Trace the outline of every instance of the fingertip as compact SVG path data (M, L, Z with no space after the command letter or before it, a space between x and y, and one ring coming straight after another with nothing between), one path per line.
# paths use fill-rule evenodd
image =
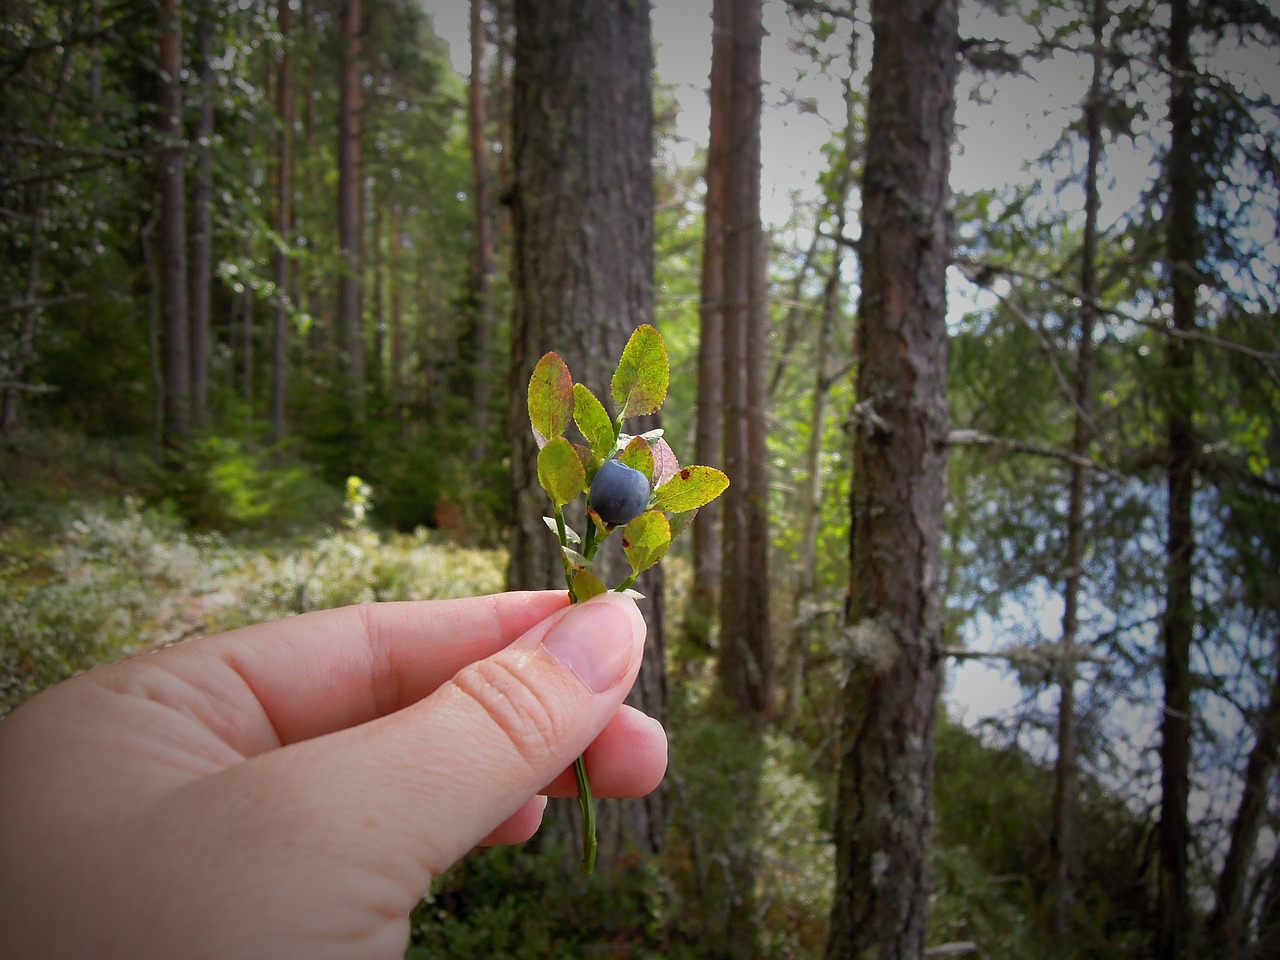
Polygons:
M536 795L524 804L521 808L481 841L479 847L525 843L534 836L541 825L548 801L546 796Z

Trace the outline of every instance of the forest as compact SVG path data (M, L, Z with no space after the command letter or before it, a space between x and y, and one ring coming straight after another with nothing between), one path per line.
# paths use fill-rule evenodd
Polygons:
M549 530L527 388L540 357L552 350L601 398L632 331L652 323L670 355L667 402L640 429L659 430L684 462L718 467L731 485L636 583L650 635L633 703L666 725L671 767L652 797L599 803L599 867L580 876L576 803L554 800L535 842L479 851L437 879L413 915L406 957L619 958L1280 958L1280 12L1267 0L602 0L12 0L0 14L0 718L44 687L97 665L235 627L338 605L565 587L560 544ZM775 161L781 140L819 129L802 182ZM677 59L699 79L690 90L658 68ZM664 59L658 24L682 43ZM973 181L983 162L1010 175Z

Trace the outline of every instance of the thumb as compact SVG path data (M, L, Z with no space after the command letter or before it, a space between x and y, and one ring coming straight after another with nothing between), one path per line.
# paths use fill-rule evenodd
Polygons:
M606 594L559 611L500 652L469 665L425 699L388 717L295 746L312 755L303 765L325 779L320 795L343 820L344 835L354 841L352 826L379 824L359 839L364 857L411 857L432 877L460 858L528 802L581 754L620 707L640 668L646 627L634 601L620 594Z

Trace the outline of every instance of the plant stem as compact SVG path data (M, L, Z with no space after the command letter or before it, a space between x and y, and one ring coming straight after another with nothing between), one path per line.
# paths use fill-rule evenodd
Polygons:
M594 871L597 852L597 836L594 800L585 765L585 755L580 755L575 761L574 767L578 793L578 800L582 821L583 855L579 871L584 875L589 875ZM561 548L569 546L568 536L562 507L555 505L555 520ZM588 518L588 525L583 545L584 555L589 559L596 545L594 541L595 524ZM571 604L579 601L574 593L572 570L566 560L565 565L565 578Z
M589 875L594 871L597 853L597 832L594 800L586 770L585 756L579 756L575 761L574 769L577 782L578 799L582 820L583 856L579 871L584 875Z

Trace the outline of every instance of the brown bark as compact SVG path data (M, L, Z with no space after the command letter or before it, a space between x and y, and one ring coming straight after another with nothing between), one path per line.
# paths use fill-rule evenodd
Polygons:
M1205 942L1217 957L1234 959L1246 957L1249 932L1246 895L1250 868L1257 850L1259 836L1266 817L1271 785L1280 751L1280 664L1278 662L1269 697L1256 726L1256 738L1247 760L1241 797L1230 830L1229 846L1216 884L1214 908L1209 920ZM1275 956L1274 949L1259 956Z
M484 73L485 29L482 15L484 0L471 0L470 25L471 72L469 86L469 137L472 156L475 223L475 247L473 261L474 314L471 340L472 362L472 403L473 423L477 437L483 436L489 422L488 411L492 395L493 304L492 300L493 236L487 127L486 83ZM478 442L474 451L477 456L483 456L484 445Z
M339 245L343 257L338 289L338 323L340 348L352 418L358 422L364 418L366 368L361 280L363 216L361 181L361 0L344 0L342 22L343 37L339 116L338 167L338 199Z
M695 456L698 463L720 467L723 453L724 391L724 214L730 80L732 49L727 29L713 29L710 87L711 110L705 182L706 191L701 276L700 333L698 364L698 395L695 426ZM693 576L685 627L690 638L699 645L708 645L719 592L721 573L719 529L723 512L719 500L701 509L691 525ZM726 24L730 0L714 0L713 25Z
M1163 649L1164 707L1160 726L1161 798L1158 838L1158 889L1159 925L1156 954L1163 960L1180 960L1190 955L1191 907L1188 880L1189 823L1188 810L1191 739L1191 653L1195 620L1193 592L1195 537L1193 510L1196 454L1193 421L1194 360L1193 341L1182 335L1165 339L1164 370L1166 381L1166 463L1168 488ZM1194 332L1196 325L1197 272L1200 228L1197 222L1199 195L1194 143L1196 115L1193 63L1190 50L1191 16L1187 0L1171 0L1168 45L1170 77L1170 141L1165 162L1169 187L1166 219L1166 255L1172 325L1176 334Z
M9 381L0 390L4 405L0 413L0 434L10 432L18 426L20 399L23 392L19 385L36 356L36 334L41 322L43 310L40 295L45 247L45 209L50 181L44 177L27 186L25 192L26 208L31 225L28 246L22 316L14 354L9 361ZM57 82L51 95L43 117L45 144L41 151L40 169L48 169L56 141L55 122L64 97L73 62L72 45L66 44L62 49ZM81 10L77 8L70 22L70 33L78 27Z
M526 410L527 384L536 360L549 349L563 355L575 377L605 399L615 363L632 330L653 315L653 219L649 7L621 0L581 5L577 0L518 0L515 6L516 33L513 116L514 313L509 418L513 496L508 583L513 588L564 588L558 545L540 518L550 510L536 479L536 449ZM643 800L601 803L601 863L606 863L628 846L656 850L663 836L662 795ZM650 626L645 663L631 701L654 717L665 716L665 678L661 629L661 579L644 575L638 587L652 599L642 606ZM577 826L567 819L569 835L576 835Z
M904 960L923 957L931 873L933 745L941 672L940 564L948 426L946 394L946 270L950 257L948 180L958 46L956 1L872 0L874 40L863 192L862 288L859 316L858 403L854 446L849 630L854 659L845 693L835 814L836 882L827 957L836 960L876 956Z
M183 138L182 35L181 0L160 0L161 29L158 68L160 73L158 102L161 147L157 154L157 173L161 207L161 294L164 389L163 442L170 447L179 446L191 430L191 391L190 340L186 251L187 247L185 203L185 146Z
M392 407L397 417L404 402L403 375L405 352L405 342L403 296L403 282L401 263L402 237L398 205L393 203L389 209L390 228L390 248L388 252L388 282L390 289L390 301L389 394Z
M762 718L768 714L773 671L769 611L767 491L768 456L764 448L767 393L765 380L768 343L764 240L760 216L760 143L762 10L760 0L729 0L726 12L731 51L729 108L723 214L725 226L723 258L724 346L724 469L732 481L724 497L720 599L719 688L728 701L752 716Z
M1058 677L1059 695L1054 790L1051 807L1050 856L1052 909L1051 932L1055 951L1067 949L1069 916L1073 897L1072 876L1077 779L1075 696L1079 610L1085 542L1084 514L1088 477L1087 465L1092 437L1092 385L1094 369L1094 334L1099 312L1097 264L1099 191L1098 178L1101 151L1102 77L1103 73L1102 36L1107 18L1106 0L1090 0L1094 53L1092 78L1084 110L1087 155L1084 181L1085 207L1080 269L1080 325L1073 400L1074 415L1064 567L1062 632L1059 643Z
M285 407L287 392L287 372L290 272L292 168L294 108L292 46L292 18L289 0L279 0L277 23L281 41L276 90L276 106L280 127L278 143L275 222L278 244L274 259L274 279L276 287L276 299L272 343L272 392L270 418L273 438L277 443L284 439L286 431Z
M195 27L195 70L199 100L199 117L196 140L196 157L192 195L192 221L190 283L190 332L192 414L195 424L206 424L209 414L209 370L211 350L211 330L213 195L214 77L212 59L213 8L211 0L200 0Z

